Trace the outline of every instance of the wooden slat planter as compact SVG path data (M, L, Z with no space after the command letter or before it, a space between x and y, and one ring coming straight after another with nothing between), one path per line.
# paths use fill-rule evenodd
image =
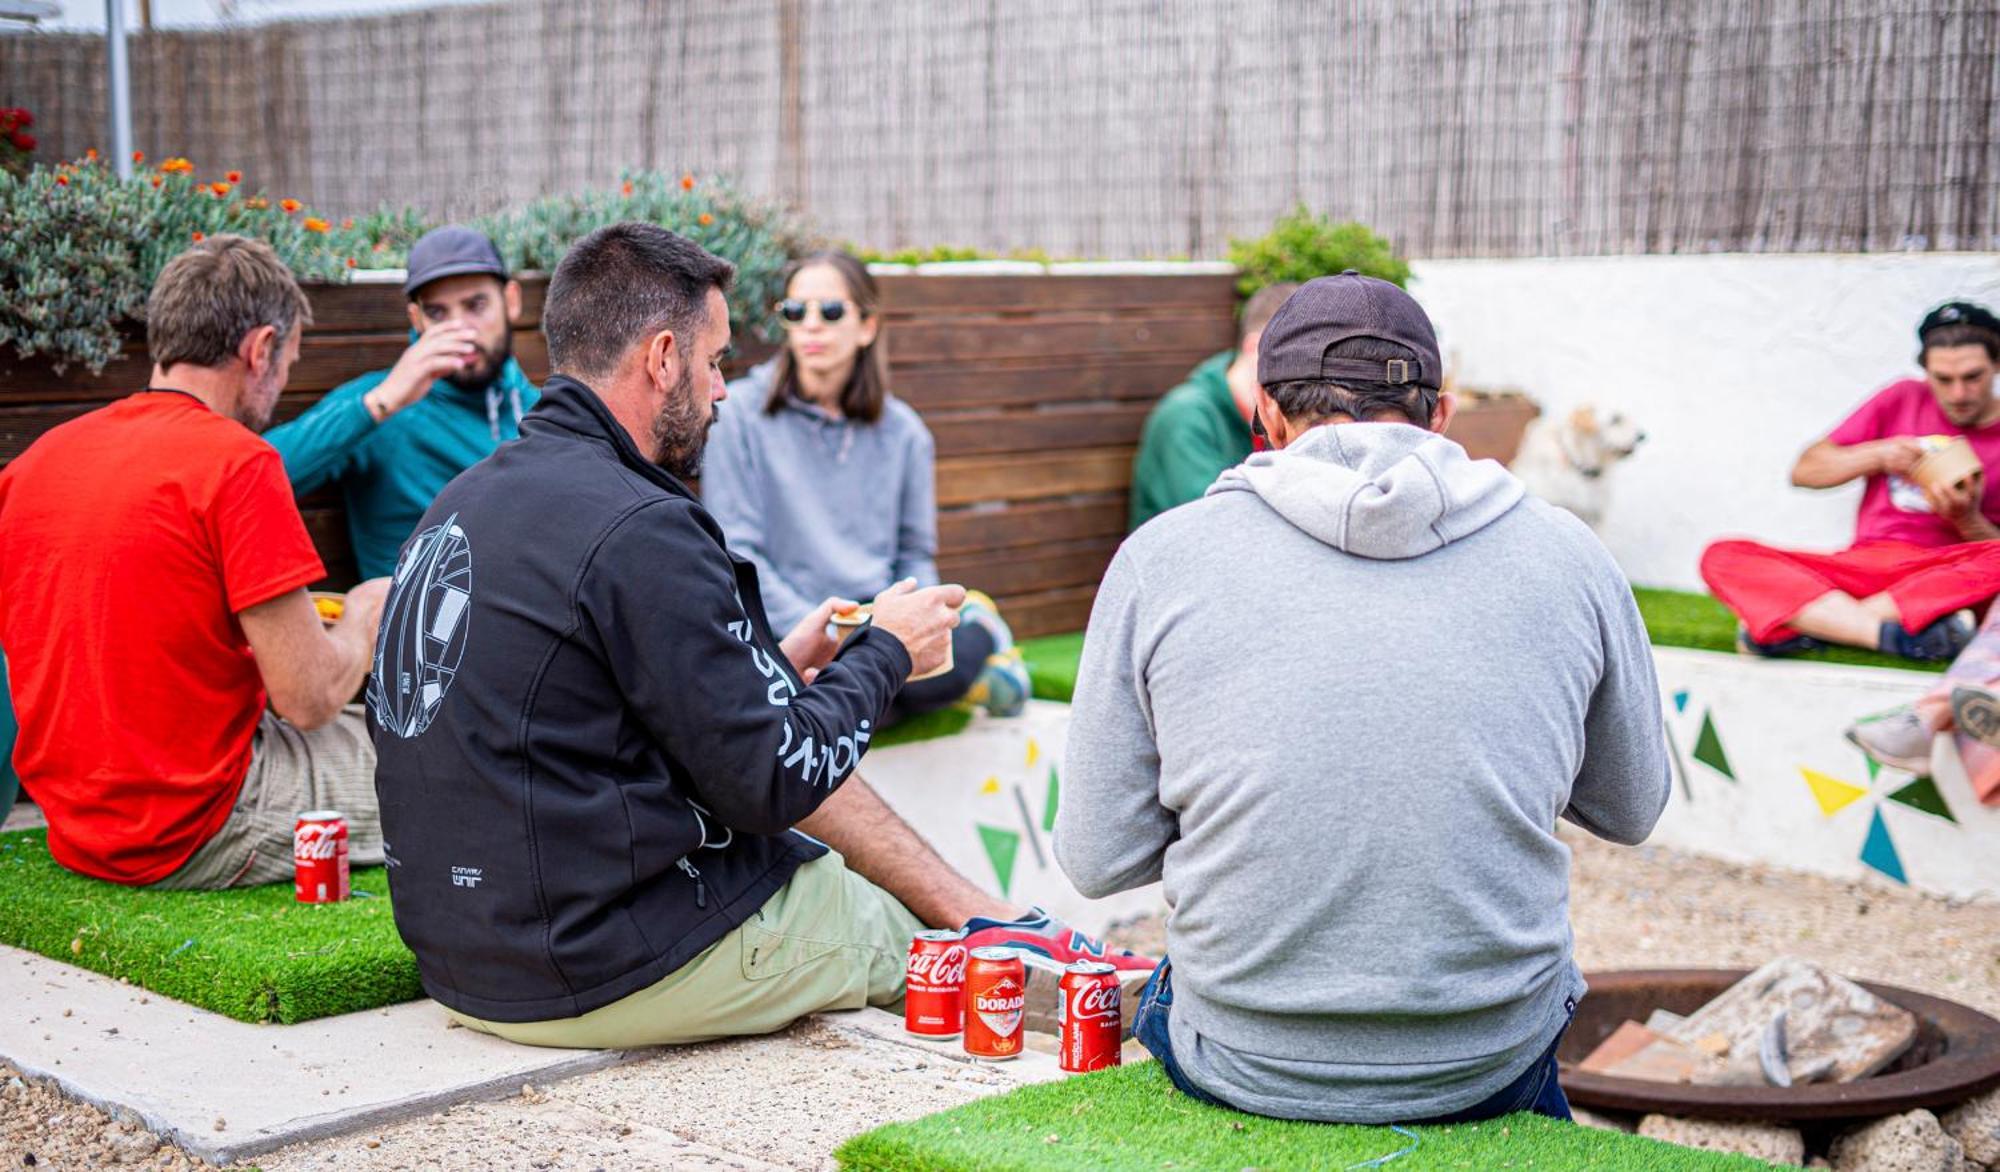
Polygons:
M921 411L936 440L941 570L948 576L996 595L1017 633L1025 637L1081 628L1102 573L1123 534L1133 454L1146 416L1155 400L1204 358L1233 344L1234 282L1230 275L895 276L882 275L886 343L895 392ZM406 304L398 285L311 287L314 317L276 416L290 420L346 379L391 365L408 343ZM57 376L46 363L0 352L0 465L14 457L45 430L142 386L150 370L136 335L123 358L95 377L76 368ZM323 492L301 502L308 529L331 570L327 586L352 584L355 569L338 496ZM515 353L528 377L538 382L548 376L546 346L539 330L545 280L524 279L524 317L514 335ZM1453 429L1478 454L1510 453L1525 419L1484 421L1471 411ZM738 338L744 365L770 350Z

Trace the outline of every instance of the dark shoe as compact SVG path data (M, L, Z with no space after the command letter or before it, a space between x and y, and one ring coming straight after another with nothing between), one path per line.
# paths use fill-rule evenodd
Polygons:
M1952 713L1957 729L1983 744L2000 749L2000 696L1986 688L1975 685L1957 685L1952 690L1950 699Z
M1736 642L1738 654L1768 658L1789 657L1820 649L1826 645L1819 640L1806 635L1797 635L1787 639L1761 643L1752 639L1746 627L1739 625Z
M1939 619L1917 632L1911 633L1895 620L1883 621L1878 645L1881 651L1918 661L1937 662L1951 660L1970 643L1976 629L1971 612L1962 610Z

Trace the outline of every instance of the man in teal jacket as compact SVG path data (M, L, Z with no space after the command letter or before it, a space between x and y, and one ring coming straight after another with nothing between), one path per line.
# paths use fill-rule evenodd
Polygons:
M521 292L488 237L470 228L450 225L427 234L412 248L405 285L414 340L391 370L371 372L341 385L297 419L263 435L279 451L294 491L301 495L338 483L344 498L353 548L362 579L392 575L399 550L434 498L452 478L518 435L520 418L539 396L511 355L511 328L521 313Z
M1128 530L1134 530L1158 514L1201 497L1221 472L1242 462L1254 450L1249 420L1257 397L1258 344L1264 326L1298 285L1282 284L1262 288L1243 307L1237 348L1213 355L1195 368L1182 383L1165 394L1146 421L1135 461L1129 507Z

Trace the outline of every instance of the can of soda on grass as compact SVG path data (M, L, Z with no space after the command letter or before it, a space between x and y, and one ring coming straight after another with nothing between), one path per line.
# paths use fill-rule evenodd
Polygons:
M339 902L349 898L349 830L343 814L337 811L321 810L301 813L297 816L294 835L295 897L298 902L313 903Z
M970 951L965 980L964 1051L977 1060L1002 1061L1017 1058L1022 1051L1026 972L1024 962L1014 950L1002 947L983 947Z
M1059 1061L1061 1070L1077 1074L1120 1064L1122 992L1115 967L1105 962L1081 961L1068 967L1058 986Z
M955 1038L963 1031L967 954L962 931L932 930L917 933L912 940L906 964L906 1031L914 1035L937 1039Z

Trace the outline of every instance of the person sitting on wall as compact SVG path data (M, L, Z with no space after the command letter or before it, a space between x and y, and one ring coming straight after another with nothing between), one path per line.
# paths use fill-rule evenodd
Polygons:
M2000 320L1983 306L1956 300L1930 311L1917 328L1924 379L1903 379L1877 392L1828 435L1805 450L1791 472L1793 485L1824 489L1864 479L1853 546L1826 554L1781 549L1746 540L1720 540L1704 550L1699 569L1710 590L1741 620L1737 646L1748 655L1789 656L1834 642L1921 660L1949 660L1967 644L1975 630L1968 608L1984 604L2000 591L2000 484L1982 471L1960 484L1925 488L1910 477L1926 450L1923 437L1964 437L1984 470L2000 462L2000 405L1993 388L1995 365L2000 362Z
M391 574L398 550L436 494L454 477L518 434L519 419L539 395L512 355L512 326L521 316L522 294L489 238L472 228L448 225L425 234L411 250L404 288L414 341L391 369L362 375L336 388L301 416L264 436L279 451L296 494L304 495L337 483L344 498L352 548L363 577Z
M1569 851L1555 833L1558 816L1619 844L1643 841L1667 803L1670 775L1652 653L1629 586L1607 552L1580 520L1534 497L1497 462L1473 460L1443 433L1454 411L1428 316L1395 285L1352 273L1308 281L1268 321L1258 362L1258 417L1274 448L1225 473L1205 497L1150 521L1122 544L1097 597L1083 645L1054 837L1055 857L1083 895L1097 897L1165 881L1168 950L1136 1004L1134 1032L1178 1088L1194 1098L1278 1117L1353 1123L1472 1121L1524 1109L1568 1119L1555 1052L1585 985L1570 955Z
M613 1049L772 1031L811 1011L900 1003L910 936L925 925L967 929L966 945L1009 944L1067 962L1105 949L1037 911L1024 916L953 871L854 772L904 680L943 662L964 596L959 586L894 587L878 598L871 623L841 645L827 633L836 600L819 601L782 640L768 626L757 567L728 548L724 533L690 489L721 399L732 265L657 225L627 222L598 230L573 246L550 279L543 322L553 373L521 437L451 482L419 523L389 602L368 695L397 929L416 956L424 989L466 1025L526 1044ZM1148 970L1152 962L1124 953L1113 964ZM536 524L522 525L521 501L534 500Z
M904 579L925 587L938 583L933 438L916 411L891 393L882 343L879 288L861 261L843 252L822 252L795 261L784 274L785 299L776 307L786 340L778 355L730 385L743 407L721 414L702 476L701 496L734 548L758 567L766 612L775 629L789 629L812 611L819 597L864 600ZM976 704L1001 717L1020 713L1030 694L1029 677L1010 630L990 596L970 590L955 633L950 671L901 689L890 722L963 702Z
M1256 374L1260 336L1267 321L1299 286L1283 282L1260 289L1243 305L1236 348L1210 356L1190 372L1186 380L1165 394L1146 419L1135 458L1129 507L1128 530L1134 530L1164 511L1200 498L1221 472L1250 456L1254 446L1251 423L1257 392Z
M293 819L300 811L333 808L348 816L352 862L381 862L382 848L371 783L374 755L359 706L347 706L365 678L387 582L375 579L352 589L341 620L324 628L305 587L325 575L274 450L255 433L268 423L311 311L292 275L267 244L219 234L167 263L146 303L147 343L155 365L147 388L47 432L0 474L0 627L20 729L13 761L48 820L48 847L58 863L74 871L133 886L222 889L291 878Z

